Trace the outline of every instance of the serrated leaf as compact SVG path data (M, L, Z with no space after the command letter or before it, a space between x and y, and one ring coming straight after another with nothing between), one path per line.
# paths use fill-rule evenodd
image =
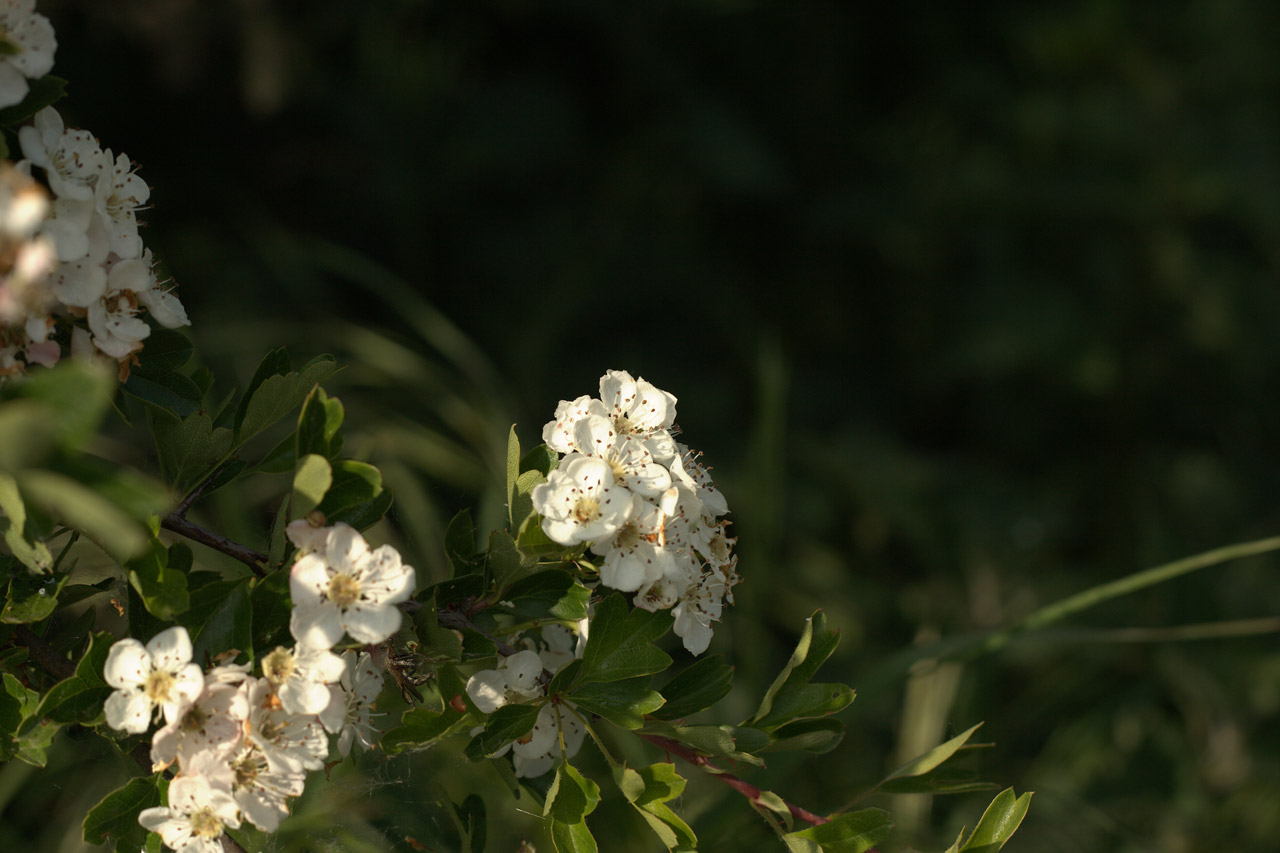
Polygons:
M771 711L765 718L754 724L758 728L770 730L795 721L827 716L845 708L856 699L856 692L846 685L838 683L814 683L783 691L776 697Z
M894 826L887 813L880 809L867 809L838 815L826 823L787 834L784 838L790 850L807 853L863 853L889 834Z
M576 768L566 763L559 766L554 780L546 795L543 815L567 824L579 823L594 810L600 801L599 786L593 781L584 777Z
M471 739L465 750L466 755L473 761L477 761L494 753L504 745L529 733L533 728L540 710L537 705L510 704L499 708L491 714L486 722L484 730Z
M810 679L835 650L839 637L838 632L827 630L825 616L820 609L809 618L796 648L788 662L767 691L755 713L746 723L765 730L770 730L798 720L824 716L844 708L854 700L856 693L846 685L836 683L824 684L810 684Z
M669 631L672 621L669 612L654 613L638 608L629 610L623 597L616 593L604 599L597 607L588 641L584 649L581 679L582 683L615 681L658 672L666 669L672 662L670 656L651 644Z
M193 352L192 342L186 335L176 330L157 326L152 328L147 338L144 351L138 354L138 364L134 365L130 375L138 374L149 375L157 371L172 371L180 369L188 362Z
M284 350L277 350L267 356L260 365L236 413L233 446L238 447L286 415L301 403L317 383L325 381L338 369L331 356L318 356L297 372L288 372L288 357Z
M648 675L635 678L606 682L594 682L581 685L570 694L571 700L580 707L599 715L624 728L635 729L643 725L643 717L661 707L663 703L663 697L649 687L651 679Z
M121 788L107 795L86 814L83 823L83 839L90 844L105 844L109 838L115 841L118 850L138 850L146 843L148 831L138 823L138 815L144 809L161 806L161 789L157 775L132 779Z
M995 853L1003 847L1019 827L1029 808L1032 792L1028 792L1015 798L1013 788L1007 788L998 794L985 811L973 833L960 849L961 853Z
M688 824L665 804L680 795L685 788L685 781L670 763L659 763L638 770L622 767L615 768L614 778L620 790L669 850L677 848L688 850L696 848L697 838Z
M333 482L333 472L330 463L325 457L318 454L310 454L300 459L293 479L292 515L299 517L304 516L320 504Z
M670 720L683 718L710 707L727 695L732 686L733 668L725 664L723 655L712 655L698 660L666 683L659 691L666 700L666 704L652 714L659 719Z
M178 422L152 418L151 426L162 468L168 480L181 490L198 480L202 475L226 456L231 447L231 430L221 427L215 428L208 414L201 412L189 416Z

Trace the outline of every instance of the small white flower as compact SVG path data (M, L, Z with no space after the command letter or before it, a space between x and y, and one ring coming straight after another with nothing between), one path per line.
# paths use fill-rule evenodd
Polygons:
M601 582L614 589L624 592L632 592L657 581L665 575L674 573L676 569L675 561L676 543L673 539L668 546L667 530L669 519L659 506L644 501L637 495L636 504L629 520L611 537L595 541L590 548L605 557L599 568Z
M162 769L177 760L186 773L192 760L199 752L228 753L239 745L242 737L243 724L248 715L248 707L245 695L234 685L206 679L203 692L179 716L157 731L152 737L151 758L154 770Z
M573 545L613 534L627 519L632 509L631 493L623 487L615 485L611 466L603 459L575 454L564 458L560 467L550 473L547 482L535 486L531 493L533 507L542 517L542 528L550 539L564 545Z
M466 692L478 709L483 713L488 714L511 702L520 702L539 697L543 694L542 676L544 665L538 653L531 650L524 650L501 659L497 669L479 671L469 679L466 686Z
M305 784L305 775L301 772L291 772L282 768L273 768L262 750L253 744L249 744L230 759L229 765L233 775L233 780L231 792L244 817L260 829L269 832L277 831L281 819L289 815L286 798L302 795Z
M521 778L536 778L550 770L562 753L560 743L561 735L564 742L563 756L571 759L580 748L585 738L585 728L569 703L563 702L558 705L547 704L541 708L533 729L526 738L515 741L512 745L513 761L516 777Z
M147 830L158 833L166 846L181 853L222 853L220 840L225 827L237 828L240 824L237 804L230 794L212 786L204 776L180 776L172 781L168 789L169 806L144 809L138 814L138 822Z
M0 7L0 40L6 49L0 61L0 108L12 106L21 102L29 90L27 80L43 77L53 68L56 43L53 27L47 18L34 12L35 0L6 0Z
M324 549L303 555L292 567L290 587L294 608L291 615L290 630L300 644L318 648L332 648L346 632L359 643L377 644L393 635L400 628L401 612L395 605L408 599L414 589L414 570L402 563L399 553L387 544L371 551L360 533L344 523L338 523L328 532Z
M348 755L353 741L358 741L364 749L371 749L377 736L371 722L371 707L383 688L383 677L369 654L349 650L342 655L345 670L338 685L328 685L331 697L328 707L320 715L321 722L327 731L339 734L338 747L339 754L344 757Z
M116 642L111 648L104 666L104 680L116 690L107 699L105 705L106 722L113 728L137 734L147 731L154 708L160 708L167 722L173 723L201 693L204 683L199 665L191 662L192 646L187 630L179 625L159 633L144 647L139 641L129 638Z
M33 125L19 128L19 140L24 156L33 164L45 170L47 179L55 197L82 200L93 200L96 177L107 167L105 155L97 139L85 130L66 130L60 114L53 107L46 107L35 115Z
M98 212L106 219L111 251L118 257L124 259L135 259L141 256L142 247L135 211L149 199L150 187L133 171L134 165L126 155L120 154L113 159L112 152L108 150L104 154L105 167L99 175L95 187L95 205Z
M609 463L614 475L615 483L646 497L656 497L671 487L671 475L667 468L654 461L653 455L644 441L634 436L618 435L610 418L592 415L578 421L574 429L575 443L581 453L602 458Z
M562 454L574 452L588 452L578 447L575 440L576 425L582 419L592 415L607 416L609 412L601 401L583 395L572 401L561 401L557 407L553 419L543 427L543 441L549 447Z
M613 420L618 433L624 436L633 435L643 439L648 439L668 432L674 424L677 400L674 395L660 389L642 378L633 379L627 371L608 370L600 381L600 398ZM656 454L663 463L667 460L660 455Z
M671 611L675 619L673 632L682 638L685 648L696 656L707 650L712 636L712 623L720 619L725 591L725 582L718 574L709 573L701 579L698 585L689 589L684 597Z
M292 650L278 647L261 659L262 674L271 684L285 710L294 714L321 714L329 704L330 692L327 686L339 680L345 672L346 666L341 658L327 649L299 646Z
M249 708L246 730L248 739L261 750L274 772L297 774L307 770L320 769L328 752L328 740L321 725L314 715L297 715L284 710L266 679L247 679L240 689L245 690Z

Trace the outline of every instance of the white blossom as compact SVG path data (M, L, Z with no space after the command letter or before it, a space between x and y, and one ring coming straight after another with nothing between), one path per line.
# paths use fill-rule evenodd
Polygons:
M5 0L0 6L0 42L5 49L0 55L0 108L12 106L21 102L29 90L28 79L37 79L49 73L53 67L56 42L54 31L48 19L34 11L36 0Z
M531 493L532 506L542 517L542 528L550 539L564 545L573 545L613 534L627 519L632 509L631 493L623 487L615 485L612 468L604 459L574 454L563 459L561 466L550 474L547 481L534 487Z
M147 830L158 833L166 846L181 853L221 853L222 847L219 840L226 827L237 828L240 824L237 804L229 793L212 786L204 776L180 776L171 782L168 789L169 806L144 809L138 814L138 822Z
M247 738L261 750L273 771L297 774L307 770L320 769L328 752L328 740L317 718L313 715L297 715L284 710L267 679L247 679L240 689L245 690L249 706L249 714L246 727Z
M154 770L162 769L176 761L187 771L192 760L199 753L228 753L239 745L248 713L247 698L235 685L209 680L206 676L204 690L179 716L157 731L152 737L151 756Z
M159 633L145 647L136 639L128 638L113 643L104 666L104 680L116 689L107 699L105 705L106 722L113 728L140 735L147 730L154 708L161 709L166 720L172 724L200 694L205 683L199 666L191 662L192 646L187 630L179 625Z
M291 714L321 714L329 704L330 692L327 686L339 680L347 670L343 660L328 649L300 646L294 649L278 647L261 659L262 674L272 686L284 709Z
M369 654L349 650L341 656L345 668L339 683L328 687L331 696L328 707L320 715L320 720L326 730L339 735L337 747L340 755L346 757L349 753L352 743L358 741L364 749L371 749L376 738L371 719L371 707L383 688L383 677Z
M524 650L501 659L497 669L477 672L467 681L466 692L478 709L483 713L488 714L509 703L526 701L541 696L543 691L541 680L544 664L536 651Z
M290 629L297 642L311 647L330 648L340 640L344 631L359 642L373 644L383 642L400 628L401 614L396 604L408 600L414 588L414 570L402 563L398 552L386 544L372 551L360 533L344 523L338 523L328 532L324 549L305 554L296 561L291 572L290 587L294 608L291 615Z
M305 785L305 775L301 772L293 772L281 767L273 767L262 750L254 744L248 744L230 759L229 765L233 775L231 794L244 817L260 829L269 832L277 831L281 819L289 815L286 798L302 795Z

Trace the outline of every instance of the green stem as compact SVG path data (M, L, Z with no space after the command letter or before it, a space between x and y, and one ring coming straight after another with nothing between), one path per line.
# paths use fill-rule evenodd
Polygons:
M620 769L620 765L605 746L584 715L578 712L576 708L567 708L578 718L593 741L613 771ZM557 703L556 708L558 727L560 724L559 716L561 705ZM562 753L564 752L563 737L563 728L560 732Z

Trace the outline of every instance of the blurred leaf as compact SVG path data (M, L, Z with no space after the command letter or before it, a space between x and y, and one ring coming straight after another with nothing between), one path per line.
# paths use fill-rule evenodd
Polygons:
M834 719L801 720L782 726L772 732L772 739L770 743L760 748L759 752L775 752L801 750L817 754L828 752L838 746L844 736L845 726L841 721Z
M189 378L173 370L153 370L145 372L132 372L122 387L124 391L140 400L163 419L175 421L201 412L203 393L199 386Z
M464 509L455 515L446 529L444 538L445 550L451 566L453 577L474 570L476 562L474 558L476 547L474 523L469 509Z
M394 496L389 489L383 488L377 496L365 502L351 505L337 511L327 517L327 523L331 525L339 522L343 522L359 531L363 531L380 521L388 512L394 501Z
M337 398L330 399L319 385L316 385L304 401L300 415L296 437L296 451L298 458L313 453L332 459L336 454L336 449L332 445L344 418L344 411L341 402Z
M300 459L293 480L292 516L302 517L318 506L333 483L333 473L329 460L318 454L310 454Z
M119 560L125 560L144 551L147 546L147 535L142 525L100 494L69 478L49 471L29 470L19 475L19 488L28 500L61 520L68 526L83 533L98 544L110 555Z
M536 570L535 564L519 551L511 534L503 530L493 530L490 535L488 549L485 559L488 574L496 588L502 590L520 580Z
M584 821L570 824L552 819L551 824L551 836L554 848L559 853L596 853L598 848L593 837Z
M584 649L581 680L585 683L595 681L614 681L661 672L672 663L671 657L651 643L667 633L672 622L669 612L654 613L638 608L629 610L623 597L616 593L604 599L597 607L588 641Z
M110 839L114 841L118 850L138 850L146 843L148 831L137 822L140 811L162 805L162 794L159 775L133 778L122 787L107 795L88 812L83 821L83 839L90 844L104 844Z
M650 688L651 676L642 676L615 681L586 683L578 687L569 695L573 703L591 712L599 715L624 728L635 729L643 725L645 716L663 706L663 696Z
M669 850L677 848L691 850L697 847L697 839L691 828L665 803L680 796L685 786L685 781L670 763L659 763L637 770L620 766L615 768L613 773L616 784L625 797L637 810Z
M727 695L732 685L734 669L724 663L724 655L712 655L698 660L666 683L659 691L666 700L666 704L652 714L663 721L683 718L710 707Z
M463 804L452 804L456 823L463 841L462 853L484 853L486 838L486 812L483 798L476 794L471 794L464 799Z
M887 813L879 809L866 809L860 811L836 815L829 822L787 834L784 838L789 850L798 853L860 853L869 849L891 832L893 825Z
M281 499L273 518L273 524L269 535L268 560L268 566L278 566L282 564L288 543L286 529L289 521L288 514L290 499L286 497Z
M147 338L144 350L139 356L139 363L133 366L130 375L140 374L149 376L157 371L173 371L182 368L189 360L193 352L192 341L184 334L176 330L157 326L152 328Z
M893 771L870 790L868 794L895 780L925 775L945 762L960 750L982 724L981 721L965 731L915 758Z
M256 659L277 646L289 644L288 624L292 608L289 596L289 566L271 572L264 577L251 582L250 602L252 635L252 645Z
M45 543L40 541L28 541L24 529L26 525L26 508L13 476L0 473L0 510L4 515L0 522L5 524L4 539L13 555L17 559L32 572L43 574L52 570L53 557Z
M44 767L47 762L46 751L61 726L47 719L42 719L29 726L21 736L11 739L6 737L7 744L0 753L15 757L35 767ZM12 699L16 704L21 722L33 717L39 705L40 697L37 692L25 687L13 674L5 673L4 678L4 694L0 694L0 708L4 705L3 699ZM17 732L19 720L14 720L14 725L9 726L7 721L0 725L0 730L11 736Z

